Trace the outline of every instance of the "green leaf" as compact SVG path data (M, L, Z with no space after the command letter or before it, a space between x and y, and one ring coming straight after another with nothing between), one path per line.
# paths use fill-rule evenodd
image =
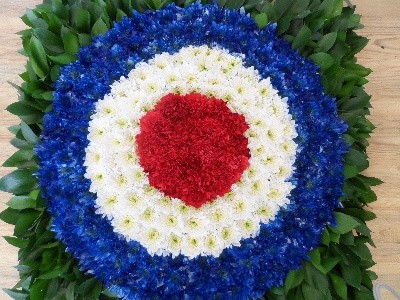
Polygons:
M372 256L370 251L368 247L364 244L358 244L354 246L349 246L350 250L352 250L354 254L361 258L361 259L370 261L372 260Z
M75 61L76 61L77 58L76 55L62 54L64 55L54 56L49 56L50 59L54 62L61 65L66 65Z
M56 65L54 66L53 66L50 72L51 79L53 82L56 81L61 72L60 70L60 66Z
M295 49L301 50L304 48L311 38L311 30L305 25L303 25L303 26L300 30L295 37L293 42L292 44L292 48Z
M346 179L349 178L351 178L355 176L359 173L359 171L357 167L353 165L345 164L344 171L344 175Z
M45 280L36 279L30 288L30 299L34 300L45 299L45 295L47 291L47 286L48 288L49 281Z
M352 148L350 148L348 152L345 156L345 160L347 164L354 165L358 167L359 171L365 170L369 165L366 154L363 152L361 152Z
M304 263L305 267L305 281L310 285L317 288L322 291L327 291L328 289L328 282L326 276L312 265L310 262L307 261Z
M15 237L5 236L4 237L4 238L7 242L8 243L13 246L18 248L23 249L27 247L29 242L29 240L27 239L23 239Z
M33 158L35 154L33 151L34 150L27 150L21 149L16 152L9 158L3 163L3 167L15 167L28 162Z
M299 285L303 281L304 277L304 273L302 269L300 269L296 271L295 270L291 270L288 274L285 280L284 289L285 287L285 293L286 293L291 289Z
M335 42L337 38L337 32L332 32L327 34L322 37L317 44L318 46L318 51L321 52L326 52L331 49Z
M274 3L274 8L277 14L278 19L280 19L292 6L294 4L293 1L281 0L276 0ZM288 17L290 17L289 15Z
M334 62L334 59L329 54L322 52L317 52L319 53L312 54L310 57L315 63L321 67L321 70L325 70L332 66Z
M44 100L49 101L53 101L53 91L47 91L41 94L41 95Z
M40 78L44 78L47 74L49 71L49 66L47 60L46 54L42 44L41 43L36 37L32 36L30 42L29 46L30 50L30 57L32 65L32 67L34 71Z
M60 18L65 20L69 20L69 7L63 4L62 0L52 0L52 11Z
M75 55L79 50L80 49L78 37L72 33L70 32L68 32L64 37L63 39L64 47L66 53L71 55Z
M265 13L261 13L254 16L254 19L257 24L260 28L261 29L265 28L268 23L268 19L266 14Z
M337 231L341 234L347 233L348 232L355 228L355 227L359 225L359 222L352 217L346 214L339 212L335 212L336 219L337 225L338 226L334 227L336 231Z
M336 266L341 260L341 258L339 257L329 257L327 258L322 260L321 263L322 266L325 272L324 272L325 274L332 270L334 266Z
M292 6L290 12L293 15L298 17L298 15L303 13L303 12L307 11L308 5L309 7L310 0L297 0Z
M314 287L306 283L302 284L302 291L304 298L305 299L320 300L324 300L328 299L324 296L324 294Z
M108 31L108 27L107 26L101 18L99 18L93 26L91 32L92 36L95 36L100 35L106 33Z
M116 21L119 22L123 17L127 16L121 9L117 9L116 17Z
M18 220L20 216L20 214L18 211L11 208L6 208L4 211L0 212L0 220L1 220L9 224L15 225L15 224Z
M360 289L361 287L361 283L362 275L360 269L357 265L352 265L350 266L346 265L342 265L341 268L343 275L345 281L350 285L356 288Z
M373 202L377 200L377 196L374 191L373 191L369 189L366 191L360 196L362 201L365 203L369 203Z
M42 28L47 29L48 27L48 25L45 20L44 20L40 18L35 14L33 10L27 8L25 16L21 17L25 24L26 24L31 27L38 28Z
M12 299L17 300L24 300L30 295L25 292L14 289L3 289L4 292L9 295Z
M349 100L343 103L340 107L340 109L348 111L352 111L365 108L369 105L369 102L371 98L365 91L364 89L359 87L355 87L353 91L355 97L350 98Z
M67 272L70 266L72 261L70 261L68 262L62 266L55 269L47 272L38 277L40 279L49 279L56 278L61 276Z
M40 216L41 212L32 210L30 211L25 211L18 219L15 225L14 231L14 235L17 236L21 236L27 233L27 231L31 228L33 224L37 219Z
M36 144L40 140L39 138L26 123L22 122L21 123L21 130L22 134L26 141L31 142L29 143Z
M245 2L245 0L228 0L230 1L226 1L225 7L231 9L238 9L242 7Z
M346 300L347 299L347 286L345 280L341 277L333 273L329 273L330 278L334 288L339 297Z
M87 11L79 7L76 12L75 22L78 29L84 32L89 32L90 30L90 13Z
M321 260L320 255L319 249L317 248L316 248L309 253L309 258L310 256L311 261L314 265L317 264L319 265Z
M323 17L324 16L326 18L332 18L339 15L341 13L343 5L343 1L341 0L324 0L321 5L319 9L323 11L324 13Z
M360 219L364 221L368 221L372 220L376 218L376 216L373 212L364 210L365 209L359 208L345 208L341 210L345 213Z
M7 203L8 206L14 209L21 210L21 209L30 208L34 208L36 205L36 200L32 198L29 196L14 196L14 197L10 199Z
M49 30L41 28L37 28L33 30L33 33L39 40L46 49L52 52L58 53L62 53L63 51L62 43L62 39Z
M365 184L371 186L375 186L379 185L383 183L383 181L377 178L364 176L365 175L361 175L360 177Z
M0 190L6 192L16 194L21 194L30 192L36 185L36 179L33 175L33 169L19 169L21 170L16 170L0 179Z
M95 278L89 278L78 287L77 291L78 293L87 294L85 293L89 292L93 285L95 285L97 283L97 279Z

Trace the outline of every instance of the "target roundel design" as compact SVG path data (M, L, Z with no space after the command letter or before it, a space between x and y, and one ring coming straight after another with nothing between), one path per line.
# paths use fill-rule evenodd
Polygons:
M345 150L342 135L346 128L337 115L335 100L323 94L316 65L292 50L289 44L276 36L274 24L261 31L251 18L237 11L225 10L214 5L193 4L184 9L171 5L157 12L134 13L133 17L124 18L105 34L80 50L78 61L63 68L55 87L53 111L45 116L42 140L36 150L40 159L39 178L53 218L53 229L80 263L82 268L91 272L121 297L128 299L155 299L229 297L233 299L259 298L268 288L281 284L289 270L298 268L309 251L318 245L324 226L334 221L333 211L341 194L343 163L341 155Z

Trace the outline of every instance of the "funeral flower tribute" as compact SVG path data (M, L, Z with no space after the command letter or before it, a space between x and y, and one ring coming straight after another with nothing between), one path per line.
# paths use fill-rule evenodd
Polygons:
M21 111L22 102L33 117L21 116L23 123L15 129L20 149L35 159L1 180L2 189L16 194L1 219L11 222L10 215L19 212L15 236L7 241L20 247L27 270L20 287L8 291L9 295L49 300L56 289L72 298L171 299L257 299L264 296L269 298L312 299L370 295L372 273L367 271L369 252L364 243L370 241L362 208L350 204L354 179L366 187L357 197L373 197L369 187L380 182L358 174L363 168L363 152L355 145L362 142L357 125L361 121L367 135L372 129L366 118L369 97L363 98L363 73L346 89L363 99L361 114L355 123L350 119L358 116L350 110L343 114L340 107L355 105L356 100L339 98L350 75L334 73L334 53L328 54L328 50L339 49L341 30L325 34L315 44L311 30L326 29L322 24L303 25L294 38L287 35L298 19L305 22L312 9L323 13L326 2L310 1L296 20L291 2L239 1L238 9L231 9L228 3L175 3L137 2L133 8L131 1L98 1L76 2L47 1L23 18L35 29L22 32L31 56L26 75L27 83L20 87L26 98L8 109ZM332 24L343 15L354 17L352 7L342 8L342 1L330 11ZM351 262L346 250L361 257L359 275L349 270ZM30 175L27 184L10 186L11 176ZM19 220L26 218L23 212L30 212L26 227L17 231ZM303 51L313 47L320 50L308 59ZM100 15L91 30L93 40L88 33L95 13ZM343 87L329 81L338 75ZM56 259L56 265L41 266L47 260ZM14 166L23 161L10 158L7 163ZM35 111L45 111L44 117L36 120ZM58 39L63 40L64 50L57 49ZM346 24L349 35L353 34L351 24ZM361 73L367 69L353 63ZM38 98L37 107L29 102ZM37 246L41 249L31 260Z

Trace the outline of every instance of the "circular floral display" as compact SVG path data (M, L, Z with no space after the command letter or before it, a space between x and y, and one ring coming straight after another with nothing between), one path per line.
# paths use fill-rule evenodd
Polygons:
M337 115L335 100L323 94L316 65L291 50L290 45L276 36L274 24L261 31L251 18L237 11L228 11L213 5L194 4L184 9L171 5L157 12L136 13L130 18L124 18L111 30L80 51L78 61L63 68L55 87L53 111L45 116L42 140L36 151L40 159L39 177L53 220L53 229L81 264L82 268L94 274L119 296L128 299L244 299L261 297L267 289L282 284L289 270L298 268L309 251L318 245L324 226L334 221L333 211L339 204L338 199L342 194L344 144L342 134L347 128Z
M243 60L221 49L213 49L206 46L197 47L189 46L172 55L165 54L157 55L147 63L140 63L125 77L111 85L111 93L97 103L96 110L89 125L89 145L86 150L87 177L91 180L91 191L97 194L96 204L100 213L108 216L116 232L123 234L127 239L139 241L152 254L183 254L192 258L200 254L209 254L217 256L228 246L240 244L240 240L258 234L261 223L266 223L273 218L281 206L289 202L288 195L293 186L287 179L292 175L296 149L293 139L296 135L294 123L289 114L286 101L279 96L268 80L262 80L256 70L243 67Z

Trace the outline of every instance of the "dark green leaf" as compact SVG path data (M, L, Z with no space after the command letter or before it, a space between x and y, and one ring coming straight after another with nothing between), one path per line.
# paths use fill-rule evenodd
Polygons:
M95 36L106 33L108 31L108 27L107 26L101 18L99 18L93 26L91 32L92 36Z
M15 167L27 162L31 160L35 154L34 154L33 150L20 150L15 153L8 159L3 163L4 168L5 167Z
M367 260L372 260L372 256L370 251L368 247L364 244L359 244L357 245L348 247L354 252L355 256L356 255L362 259Z
M368 221L372 220L376 218L376 216L373 212L364 210L365 209L353 208L345 208L341 210L345 213L360 219L364 221Z
M284 286L286 294L290 289L291 289L297 286L302 282L304 278L304 274L302 269L300 269L296 271L295 270L291 270L285 280L285 284Z
M24 300L30 295L25 292L14 289L3 289L4 292L9 295L12 299L17 300Z
M36 200L32 198L29 196L14 196L14 197L10 199L7 203L8 206L14 209L21 210L21 209L30 208L34 208L36 205Z
M361 196L361 200L365 203L369 203L373 202L377 200L377 196L376 195L374 191L373 193L373 191L369 189L370 190L365 191Z
M53 66L50 72L51 79L52 81L56 81L60 73L60 66L56 65L57 66Z
M311 262L315 265L319 265L321 260L320 255L319 249L317 248L313 250L309 253L309 256L311 260Z
M330 49L331 49L335 42L337 37L337 32L332 32L323 36L321 40L317 43L319 52L326 52Z
M28 211L30 212L26 212L19 217L15 225L14 231L14 235L17 236L21 236L25 234L33 225L33 224L37 219L41 213L42 212L36 211Z
M347 296L347 286L345 280L341 277L333 273L329 273L329 275L330 277L334 288L339 297L340 297L345 300L348 299Z
M32 130L26 123L22 122L21 123L21 130L22 134L26 141L27 141L33 144L36 144L39 140L38 136L36 136L36 135Z
M85 46L90 44L92 40L92 38L90 34L79 34L79 36L78 37L80 46Z
M38 277L40 279L49 279L56 278L61 276L67 272L71 264L71 261L69 261L69 262L60 267L45 273Z
M50 59L54 62L61 65L65 65L73 62L76 61L77 58L76 55L62 54L64 55L54 56L49 56Z
M41 28L37 28L33 30L33 33L39 40L46 49L52 52L58 53L62 53L63 51L62 43L62 39L50 31L46 29Z
M307 43L308 43L311 38L311 30L305 25L303 25L303 26L300 30L295 37L293 42L292 44L292 48L295 49L302 50Z
M40 110L36 109L29 105L30 104L26 101L20 101L12 103L7 107L7 111L17 116L23 121L28 124L36 123L39 122L42 117L43 113Z
M317 288L321 291L327 291L328 289L328 282L326 276L325 276L309 262L305 262L305 281L310 285Z
M45 280L36 279L35 281L30 288L30 298L31 300L35 300L44 299L44 297L46 293L49 281Z
M383 181L377 178L364 176L365 175L361 175L360 177L364 183L365 181L365 183L370 186L374 186L379 185L383 183Z
M260 12L266 13L268 20L272 22L275 22L277 19L276 11L275 10L271 3L268 1L266 1L263 6Z
M356 288L361 288L361 281L362 275L360 269L357 265L353 265L349 266L347 265L342 265L341 267L344 279L348 284Z
M26 15L21 19L25 22L24 23L31 27L38 28L42 28L47 29L48 27L48 25L45 20L44 20L40 18L35 14L33 10L29 9L27 9L26 11Z
M18 220L20 216L20 214L18 211L11 208L6 208L4 211L0 212L0 220L1 220L9 224L15 225L15 224Z
M68 32L64 37L63 39L64 47L66 53L71 55L75 55L79 50L79 41L77 36L70 32Z
M123 17L127 16L122 10L118 9L117 8L116 21L119 22Z
M321 264L325 272L324 272L325 274L332 270L334 266L335 266L340 262L341 258L339 257L328 257L330 258L323 259L321 262Z
M49 70L49 66L47 62L46 54L42 44L41 43L36 37L32 36L31 40L30 41L30 54L32 67L34 71L40 78L44 78L48 72Z
M22 249L27 247L29 242L30 241L26 239L22 239L15 237L4 236L4 239L11 245L15 247L21 248Z
M359 171L357 167L353 165L345 164L344 170L344 174L345 178L351 178L355 176L359 173Z
M297 0L292 6L290 11L292 15L297 16L305 11L307 11L308 5L309 7L310 0Z
M325 70L332 66L334 62L334 59L328 54L323 52L319 52L310 56L310 57L315 63L321 67L321 70Z
M276 0L274 3L274 7L277 14L277 16L279 19L291 8L294 3L292 1L280 0ZM288 16L289 18L291 17L289 16Z
M228 0L230 1L226 1L225 7L227 8L234 9L238 9L242 7L245 1L246 0Z
M34 170L30 169L19 169L21 170L16 170L0 179L0 190L3 191L15 194L21 194L30 192L34 188L36 184L36 180L32 174Z
M44 100L48 101L52 101L53 99L53 91L47 91L41 94L41 95Z
M359 222L352 217L346 214L339 212L335 212L336 219L337 225L335 228L340 234L343 234L348 232L355 228L355 227L359 225Z
M76 12L76 20L75 20L77 28L82 31L85 32L89 32L90 30L90 16L89 12L79 7Z
M367 158L366 154L363 152L361 152L352 148L350 148L348 152L345 156L346 163L357 166L359 170L360 171L361 171L367 168L369 164Z
M320 300L324 300L328 299L324 296L324 294L314 287L306 283L305 283L300 287L302 287L302 291L304 298L305 299Z

